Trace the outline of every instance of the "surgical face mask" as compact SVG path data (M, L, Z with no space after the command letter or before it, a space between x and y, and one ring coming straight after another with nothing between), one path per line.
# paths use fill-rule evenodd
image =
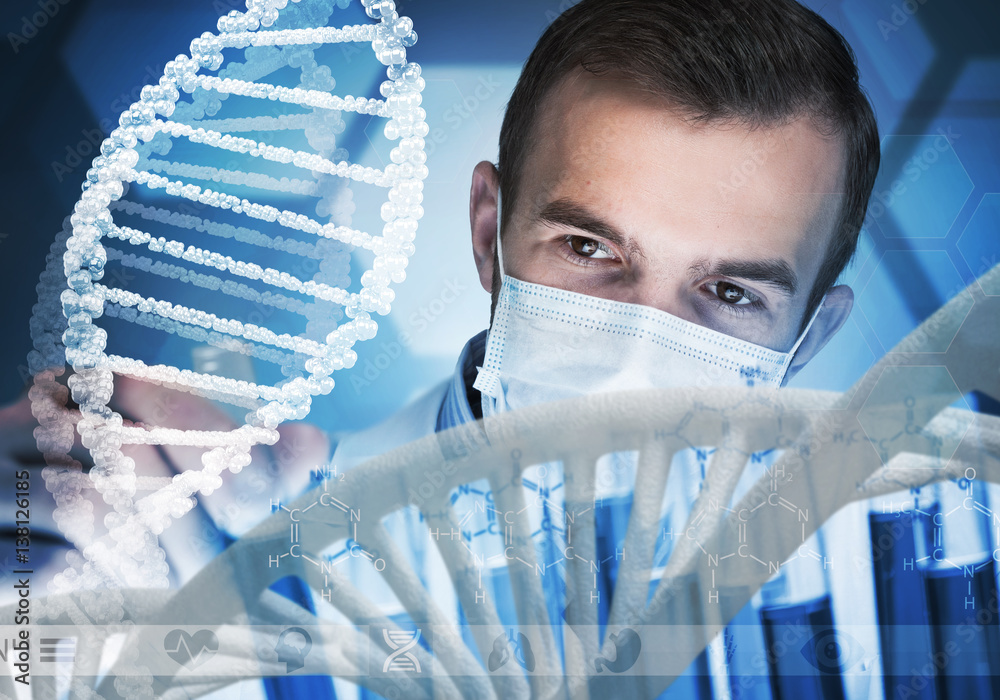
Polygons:
M521 281L505 274L499 232L497 244L502 283L486 345L484 363L473 386L481 392L484 417L534 404L603 392L689 386L781 386L794 354L813 323L814 316L789 352L779 352L711 330L651 307L608 300Z

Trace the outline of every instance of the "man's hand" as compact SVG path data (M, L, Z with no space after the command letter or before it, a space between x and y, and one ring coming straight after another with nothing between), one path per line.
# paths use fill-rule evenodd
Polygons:
M269 515L271 503L291 500L310 486L310 471L325 464L331 447L323 431L308 423L286 423L278 428L280 439L274 446L257 446L251 450L251 463L238 474L223 472L221 486L209 495L195 494L198 505L159 536L177 583L188 579L224 546L223 533L235 538ZM13 494L14 471L30 469L31 493L32 564L38 578L49 578L66 567L63 556L84 533L61 533L54 518L54 497L45 488L41 470L47 464L35 444L34 430L39 426L27 395L0 410L0 465L10 485L0 490L0 510L0 525L10 536L16 521ZM182 392L124 377L116 377L111 407L122 415L127 424L191 430L229 431L238 427L218 403ZM202 448L167 446L125 445L121 452L135 461L137 477L171 477L189 469L202 470ZM94 488L84 495L93 511L97 534L101 533L103 519L111 510ZM77 436L66 464L75 459L86 471L93 463ZM65 419L74 421L79 412L69 408ZM139 492L135 496L136 502L150 492ZM0 559L0 578L7 572Z

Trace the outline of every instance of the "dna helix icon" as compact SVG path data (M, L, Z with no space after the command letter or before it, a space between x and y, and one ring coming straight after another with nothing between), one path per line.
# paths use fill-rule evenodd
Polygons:
M413 632L383 629L383 637L391 652L386 658L382 668L383 673L390 671L412 671L418 673L422 672L419 659L409 652L418 644L421 634L419 629Z

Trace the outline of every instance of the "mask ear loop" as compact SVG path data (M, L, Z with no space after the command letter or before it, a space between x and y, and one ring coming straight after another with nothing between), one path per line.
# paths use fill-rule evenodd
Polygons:
M502 281L505 275L503 261L503 257L501 241L501 214L502 210L501 203L501 193L498 187L497 194L497 212L496 235L496 248L499 267L499 273L501 281Z
M791 349L788 351L782 376L782 383L784 382L786 374L797 351L802 343L808 335L826 300L825 294L817 306L805 328L799 336Z
M478 374L472 386L482 393L483 417L495 414L499 411L491 404L490 399L498 403L503 403L504 397L499 375L493 370L487 370L482 367L477 367ZM501 242L501 195L498 188L497 195L496 252L501 283L505 277L503 267L503 256ZM495 330L496 319L493 320L494 325L489 328L487 336L487 349L489 349L493 334Z

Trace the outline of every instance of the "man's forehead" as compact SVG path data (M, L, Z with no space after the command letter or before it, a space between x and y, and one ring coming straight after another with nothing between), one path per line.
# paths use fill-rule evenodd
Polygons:
M636 169L636 183L651 191L664 176L680 175L683 184L712 185L706 195L717 194L718 207L744 206L739 197L753 189L759 204L775 204L780 199L801 200L803 205L832 196L842 197L845 187L845 150L842 136L825 134L811 116L793 117L775 125L753 126L737 121L699 120L667 99L618 76L597 76L578 69L565 77L545 101L525 164L524 177L543 176L546 182L533 184L551 188L562 179L612 171L617 177ZM676 193L675 207L689 201L705 206L706 196L692 201L686 193L660 189L654 194L667 198ZM783 168L767 168L768 163L780 163Z
M523 172L520 211L536 221L555 205L570 202L618 230L641 255L655 260L658 246L670 245L669 253L685 260L685 268L732 269L737 262L757 261L771 267L768 275L785 292L794 289L806 293L833 236L843 203L845 151L841 137L824 134L809 117L795 118L774 126L751 127L737 122L697 121L664 98L616 76L596 76L578 70L564 78L547 100ZM782 265L794 274L775 274ZM743 268L760 278L764 272Z
M816 155L816 148L804 153L803 144L822 149L825 167L811 168L808 180L795 179L792 189L803 194L842 194L845 188L844 165L846 158L844 139L841 134L830 134L820 118L803 113L764 123L736 117L708 118L693 112L664 95L616 73L597 76L579 68L563 77L543 101L536 125L535 148L529 151L527 161L531 163L546 153L545 146L555 144L587 150L592 157L615 157L615 151L630 152L622 146L632 145L631 153L655 146L657 141L669 140L671 146L682 145L691 149L706 148L710 139L723 142L732 153L751 157L738 164L744 176L757 170L754 161L765 160L772 154L787 157ZM705 159L693 164L703 164L706 174L720 159ZM672 160L664 156L660 166L670 168Z

